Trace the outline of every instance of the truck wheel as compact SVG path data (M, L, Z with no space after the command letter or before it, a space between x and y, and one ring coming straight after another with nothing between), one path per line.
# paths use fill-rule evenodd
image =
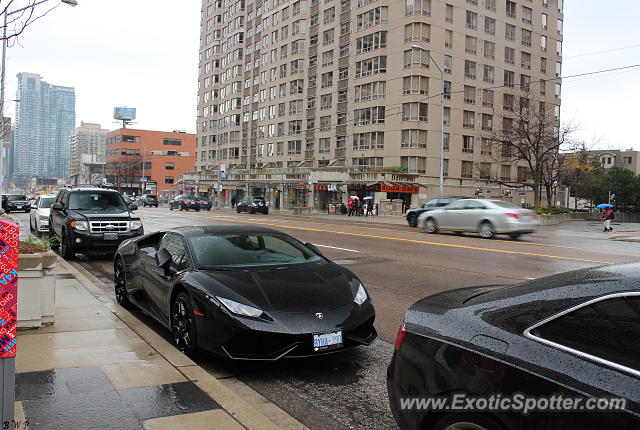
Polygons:
M60 248L59 246L60 254L64 260L72 260L75 256L75 252L72 246L69 241L68 235L67 235L65 230L62 231L62 236L60 239Z

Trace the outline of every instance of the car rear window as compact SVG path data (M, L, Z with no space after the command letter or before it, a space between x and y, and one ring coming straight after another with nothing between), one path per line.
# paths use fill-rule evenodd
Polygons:
M260 202L262 201L263 203L264 199L263 197L253 197L253 201L256 202Z
M153 195L149 195L145 198L152 200L157 200L157 196Z
M9 201L22 201L27 200L27 197L24 195L9 195L8 198Z

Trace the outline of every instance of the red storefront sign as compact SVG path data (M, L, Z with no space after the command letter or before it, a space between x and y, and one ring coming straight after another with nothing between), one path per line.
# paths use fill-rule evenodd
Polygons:
M409 193L415 194L419 192L419 186L414 186L394 185L380 184L380 191L383 192Z
M19 230L16 224L6 219L0 218L0 358L10 358L16 356L16 341L17 307L18 253L18 244Z

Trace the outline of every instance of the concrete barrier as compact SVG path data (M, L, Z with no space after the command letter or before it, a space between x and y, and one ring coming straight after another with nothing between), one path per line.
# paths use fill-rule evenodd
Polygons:
M539 215L539 225L545 226L552 225L556 225L560 224L564 222L571 221L572 218L570 213L564 213L566 214L544 215Z

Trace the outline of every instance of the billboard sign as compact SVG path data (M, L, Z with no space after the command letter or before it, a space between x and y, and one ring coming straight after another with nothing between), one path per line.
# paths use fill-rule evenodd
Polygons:
M227 167L226 163L220 163L219 165L220 173L219 175L220 179L226 179L227 177Z
M119 120L135 120L136 118L136 108L120 107L114 107L113 116L114 119Z

